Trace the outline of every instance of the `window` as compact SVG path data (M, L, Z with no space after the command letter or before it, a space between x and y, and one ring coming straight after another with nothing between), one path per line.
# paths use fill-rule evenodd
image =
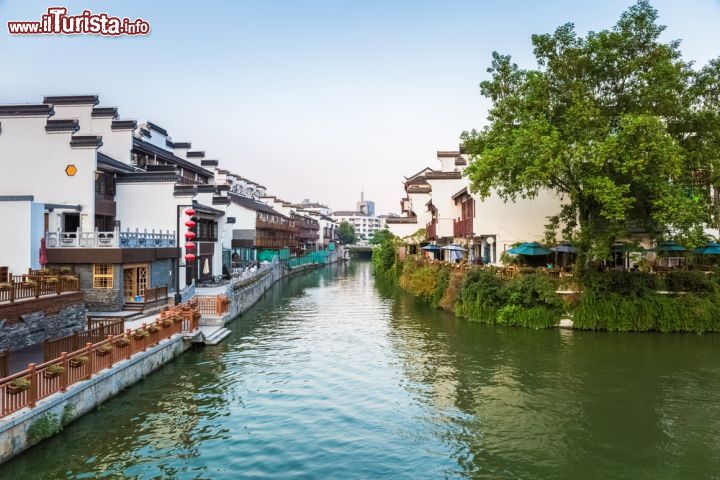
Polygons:
M93 288L102 289L109 289L113 288L113 264L93 264Z

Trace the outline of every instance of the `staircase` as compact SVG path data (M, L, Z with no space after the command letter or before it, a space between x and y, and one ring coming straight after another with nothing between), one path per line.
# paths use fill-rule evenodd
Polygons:
M225 327L211 326L201 326L200 329L202 333L203 341L204 345L217 345L232 332Z

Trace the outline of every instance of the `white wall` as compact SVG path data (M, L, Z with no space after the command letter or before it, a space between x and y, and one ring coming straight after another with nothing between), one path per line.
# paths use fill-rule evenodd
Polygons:
M421 228L425 228L425 224L413 223L388 223L387 226L391 233L396 236L402 238L413 235Z
M121 229L124 231L130 228L132 232L136 229L150 231L154 229L156 232L170 230L171 232L177 230L177 204L191 204L192 200L188 197L173 197L174 186L173 182L157 183L140 182L142 183L118 183L116 189L116 202L117 206L116 217L121 223Z
M80 217L82 228L86 230L94 230L96 152L96 148L71 148L69 144L71 137L71 133L49 133L45 132L46 117L5 117L0 119L2 123L2 132L0 136L0 161L6 174L0 176L0 195L33 195L36 202L72 205L80 205L82 209ZM75 176L67 176L65 172L66 166L72 164L78 169Z
M455 205L454 200L450 197L462 189L466 182L465 178L460 179L427 179L432 189L432 201L438 212L437 215L438 221L436 229L437 237L453 237L453 220L459 218L461 210L459 205Z
M16 275L27 273L28 268L40 268L39 259L39 253L40 241L43 235L44 225L44 205L28 201L0 201L0 216L5 224L12 226L11 235L0 236L0 265L9 267L11 272Z

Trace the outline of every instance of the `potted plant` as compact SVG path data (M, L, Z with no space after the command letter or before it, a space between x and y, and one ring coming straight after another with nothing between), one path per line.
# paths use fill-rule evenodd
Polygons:
M172 317L173 322L176 323L181 323L183 319L181 315L177 314L174 314Z
M72 272L72 268L70 267L61 267L60 269L60 273L63 274L71 274Z
M54 378L62 374L66 370L63 366L59 364L54 364L47 367L43 372L44 378L49 379Z
M29 279L27 279L22 282L23 287L31 288L35 288L37 286L37 282L35 280Z
M114 345L119 348L123 348L129 345L130 341L128 337L127 336L123 336L115 340Z
M57 284L59 280L59 278L55 276L53 276L45 279L46 282L50 284Z
M137 340L142 340L146 337L149 336L149 332L145 329L140 328L142 329L138 329L133 332L133 337Z
M111 353L113 349L113 346L109 343L105 343L96 349L96 355L99 356L105 356Z
M9 383L7 389L8 393L12 394L16 394L29 389L31 385L30 379L27 377L20 377L15 379Z
M154 334L158 332L159 330L157 325L153 324L152 324L147 327L147 331L151 334Z
M1 282L0 285L0 291L7 291L12 289L12 284L8 282Z
M172 319L168 318L164 318L161 322L161 323L164 328L168 328L172 326L174 323L174 321Z
M70 367L74 368L78 368L88 363L89 359L87 356L77 356L70 359L69 362Z
M50 270L46 268L43 268L39 270L39 274L44 275L48 275L50 272Z

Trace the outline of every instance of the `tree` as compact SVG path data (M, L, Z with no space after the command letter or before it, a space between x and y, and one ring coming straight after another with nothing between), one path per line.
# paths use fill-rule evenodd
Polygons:
M374 245L379 245L387 240L392 239L393 235L387 228L383 228L385 229L375 231L374 235L370 239L370 243Z
M348 244L352 244L356 242L356 236L354 228L350 223L346 221L342 221L339 225L338 230L338 237L341 243L346 245Z
M563 207L549 222L550 230L562 225L564 238L576 241L584 260L608 257L613 242L643 230L655 239L673 238L691 246L704 241L703 225L717 226L718 216L711 196L719 182L720 124L720 60L714 60L698 72L682 59L678 41L663 43L658 40L665 27L657 25L657 12L646 0L641 0L624 12L613 29L591 32L581 39L569 23L550 34L531 36L538 68L523 71L509 57L493 52L490 79L480 83L481 93L490 99L489 125L481 131L463 132L465 147L473 160L466 170L473 190L485 197L494 191L505 199L532 198L542 190L556 191L563 199Z

